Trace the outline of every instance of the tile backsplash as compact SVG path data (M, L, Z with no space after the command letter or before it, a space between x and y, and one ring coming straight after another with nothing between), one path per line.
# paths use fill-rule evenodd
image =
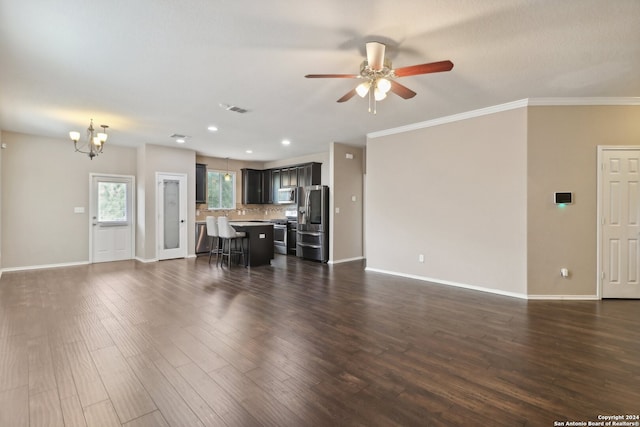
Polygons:
M285 211L293 209L295 205L238 205L238 208L234 210L208 210L205 204L196 205L196 221L205 221L207 216L221 216L225 215L234 220L246 220L279 219L285 218Z

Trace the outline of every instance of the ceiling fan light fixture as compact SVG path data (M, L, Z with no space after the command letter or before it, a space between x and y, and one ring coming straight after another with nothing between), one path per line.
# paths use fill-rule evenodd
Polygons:
M377 87L374 91L374 98L376 101L380 101L385 99L387 95L386 93L378 88Z
M365 97L368 93L371 86L371 81L365 81L357 86L356 89L357 94L361 97Z
M379 78L376 83L376 87L381 91L386 94L391 88L391 83L388 79L384 78Z

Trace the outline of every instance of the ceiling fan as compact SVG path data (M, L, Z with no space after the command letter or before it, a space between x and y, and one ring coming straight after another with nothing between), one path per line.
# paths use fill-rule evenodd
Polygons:
M396 78L439 72L450 71L453 67L453 63L449 60L415 65L393 69L390 61L384 57L386 47L383 43L375 42L367 42L366 47L367 59L360 64L360 74L307 74L305 78L350 78L363 79L364 81L336 101L340 103L347 101L357 94L362 97L369 95L369 109L371 113L371 100L373 100L375 115L375 102L383 100L389 91L405 99L413 98L417 93L397 82Z

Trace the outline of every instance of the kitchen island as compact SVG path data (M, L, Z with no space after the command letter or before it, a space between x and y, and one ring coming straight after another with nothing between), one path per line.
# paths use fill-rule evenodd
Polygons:
M246 236L244 245L245 251L245 261L248 266L253 267L263 265L269 265L274 256L274 243L273 224L266 222L234 221L228 223L237 231L245 232Z

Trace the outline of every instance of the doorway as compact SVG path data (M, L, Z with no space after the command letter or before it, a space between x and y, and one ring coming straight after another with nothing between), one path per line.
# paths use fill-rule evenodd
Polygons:
M132 259L134 251L135 242L133 221L135 217L133 197L134 176L108 175L90 174L90 256L90 263L107 262Z
M183 258L187 256L187 174L156 173L157 191L157 230L156 234L157 248L157 259L160 260L178 258Z
M640 298L640 147L626 147L598 146L598 153L598 241L598 257L599 297L604 298Z

